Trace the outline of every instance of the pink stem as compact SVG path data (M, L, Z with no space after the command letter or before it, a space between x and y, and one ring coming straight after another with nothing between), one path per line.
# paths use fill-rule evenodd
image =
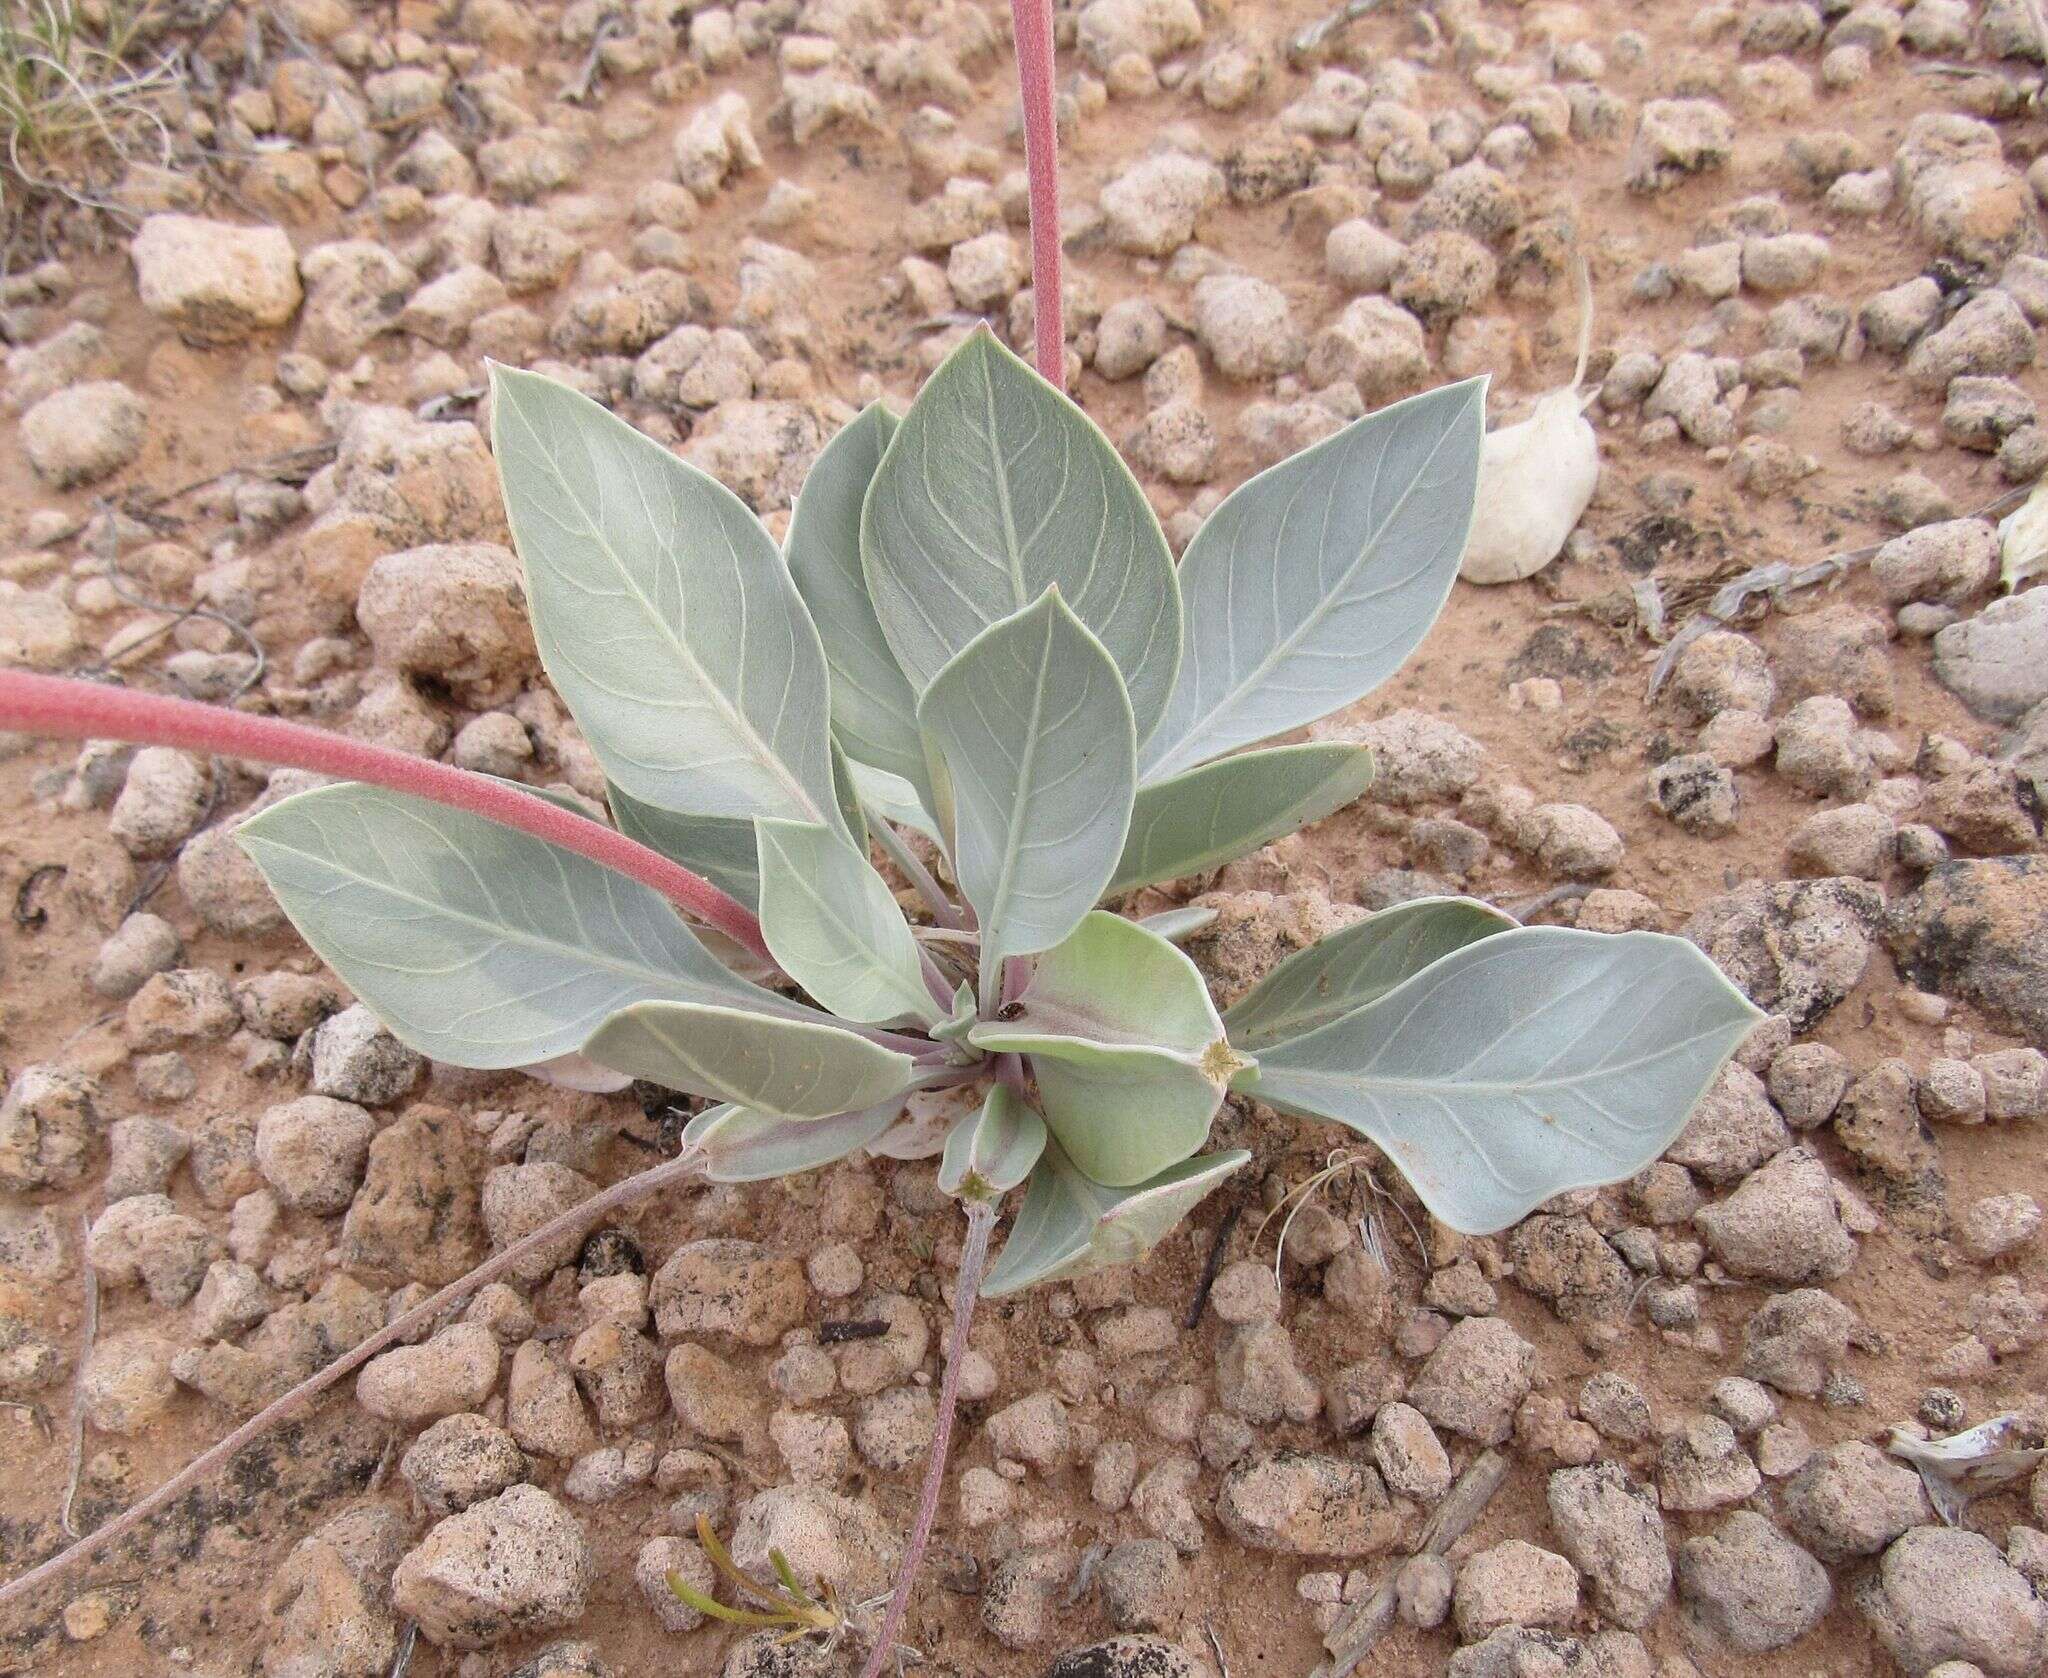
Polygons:
M762 959L773 962L754 914L711 882L596 821L577 815L501 780L273 718L80 680L0 671L0 728L66 739L109 738L271 763L372 784L464 811L562 847L645 885Z
M962 1364L996 1215L992 1201L970 1200L965 1203L968 1230L956 1279L952 1333L941 1382L934 1436L913 1527L904 1551L894 1591L861 1678L878 1678L906 1618L912 1591L931 1535L942 1494L957 1403Z
M457 1305L534 1252L583 1229L608 1214L702 1169L703 1159L694 1150L626 1178L550 1220L399 1317L257 1413L159 1487L101 1527L0 1588L0 1607L15 1600L127 1535L250 1444L303 1409L313 1399L386 1348L432 1325L443 1312Z
M1063 313L1061 227L1053 80L1054 30L1051 0L1010 0L1025 135L1032 255L1035 360L1041 376L1058 389L1065 389L1066 369Z

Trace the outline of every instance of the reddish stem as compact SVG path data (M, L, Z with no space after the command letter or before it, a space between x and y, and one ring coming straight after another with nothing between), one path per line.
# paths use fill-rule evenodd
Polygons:
M626 1178L553 1218L400 1316L257 1413L159 1487L99 1528L0 1588L0 1607L15 1600L80 1563L137 1528L248 1445L293 1416L323 1392L388 1347L431 1327L442 1313L461 1302L535 1252L584 1229L602 1217L703 1169L703 1158L692 1150Z
M1065 389L1066 371L1063 311L1061 227L1053 80L1054 30L1051 0L1010 0L1025 138L1032 256L1035 361L1041 376L1058 389Z
M757 919L746 907L707 880L609 828L528 793L508 782L282 720L70 678L0 671L0 728L66 739L113 739L266 762L376 785L470 813L562 847L639 882L771 963Z
M901 1560L894 1591L861 1678L878 1678L903 1624L921 1561L931 1535L941 1499L956 1410L961 1368L996 1216L994 1203L982 1200L965 1201L968 1229L956 1278L953 1323L939 1394L935 1429L914 1523Z

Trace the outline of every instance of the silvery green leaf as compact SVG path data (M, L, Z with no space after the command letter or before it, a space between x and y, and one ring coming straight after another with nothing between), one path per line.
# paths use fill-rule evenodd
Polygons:
M617 828L626 836L699 873L751 909L758 910L760 888L757 842L752 818L686 814L657 808L633 797L615 784L607 783L607 796ZM857 769L835 746L831 756L844 830L858 847L866 842L866 820L855 788Z
M885 449L901 423L881 403L873 403L831 439L811 469L795 502L784 549L791 575L819 630L830 672L832 723L850 757L920 788L927 770L916 718L916 697L882 632L862 569L860 528L863 502Z
M1068 1279L1103 1269L1139 1263L1205 1196L1251 1157L1242 1150L1183 1161L1136 1188L1120 1190L1089 1182L1052 1142L1030 1177L1026 1197L1004 1247L980 1290L985 1297L1000 1297L1046 1281Z
M1137 918L1136 924L1156 936L1178 945L1205 929L1218 918L1218 911L1211 907L1186 906Z
M1230 495L1195 535L1179 567L1184 606L1180 671L1165 716L1146 745L1142 770L1150 783L1240 747L1266 739L1353 703L1393 674L1426 635L1452 588L1472 517L1484 423L1484 379L1473 379L1392 404L1248 480Z
M888 1101L867 1109L822 1118L798 1119L768 1114L744 1107L721 1105L697 1114L683 1130L684 1149L697 1148L705 1155L705 1175L714 1182L735 1183L757 1181L792 1175L830 1164L869 1144L895 1121L899 1104Z
M759 911L764 939L781 967L821 1005L840 1018L877 1024L913 1019L931 1024L942 1017L923 981L915 940L896 900L867 857L834 832L819 825L757 819L760 885Z
M964 1042L977 1021L976 999L970 986L963 982L956 987L952 1011L947 1019L934 1025L929 1033L936 1042Z
M922 800L932 795L903 778L853 759L848 759L849 770L861 804L876 816L909 828L939 844L940 836L934 816Z
M1222 1016L1234 1047L1258 1053L1276 1042L1310 1032L1374 1000L1453 951L1518 925L1513 917L1474 898L1442 897L1411 900L1363 919L1286 958Z
M920 704L920 725L952 788L957 828L954 853L960 886L980 917L984 1003L991 997L1005 958L1048 948L1066 936L1101 896L1123 847L1135 789L1135 743L1129 704L1114 662L1055 590L982 632L936 675Z
M982 329L971 335L926 382L883 457L866 500L861 529L862 563L878 619L901 668L920 693L977 634L1035 602L1052 586L1105 646L1127 684L1139 739L1151 733L1171 690L1181 637L1179 596L1172 555L1149 503L1114 449L1084 413Z
M759 899L758 853L752 820L731 817L693 815L660 809L632 797L614 784L607 793L615 823L621 833L700 874L751 909L757 908Z
M517 1069L538 1081L557 1087L587 1093L605 1094L618 1093L630 1087L632 1080L629 1076L601 1066L574 1051L522 1066Z
M646 805L698 815L750 818L757 813L829 824L837 820L828 747L829 680L819 637L771 538L733 493L580 394L537 375L493 367L493 442L541 659L611 780Z
M403 1042L444 1063L480 1068L519 1067L575 1051L603 1019L633 1002L665 997L795 1013L803 1010L734 976L711 956L658 893L571 852L462 811L360 783L342 783L292 795L240 824L235 834L306 941Z
M1199 1149L1231 1078L1249 1064L1231 1049L1200 974L1185 954L1129 920L1097 910L1038 962L1028 987L999 1020L985 1021L970 1032L969 1041L987 1050L1029 1055L1045 1120L1076 1167L1095 1182L1123 1187L1145 1181Z
M1047 1130L1038 1113L1006 1084L991 1085L984 1103L973 1113L959 1120L948 1133L936 1179L940 1191L958 1197L995 1200L1025 1180L1045 1150Z
M910 1057L834 1025L754 1013L738 1008L675 1002L645 1002L612 1013L583 1046L584 1053L601 1064L663 1086L791 1118L823 1118L868 1107L903 1095L915 1075Z
M1435 1216L1467 1234L1496 1233L1560 1192L1625 1179L1658 1157L1682 1129L1698 1099L1760 1015L1696 947L1680 938L1641 932L1607 935L1554 927L1512 928L1455 950L1378 998L1319 1028L1261 1050L1258 1067L1235 1086L1282 1110L1347 1124L1383 1148Z
M1315 743L1277 747L1235 755L1141 786L1134 805L1129 835L1109 890L1113 893L1213 869L1323 818L1355 800L1371 783L1375 768L1370 750L1357 746Z

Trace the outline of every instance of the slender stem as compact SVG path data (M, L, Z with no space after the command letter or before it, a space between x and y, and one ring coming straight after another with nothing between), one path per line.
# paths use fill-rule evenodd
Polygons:
M251 1443L295 1415L313 1399L386 1348L430 1326L444 1311L459 1304L536 1250L583 1229L600 1218L701 1170L702 1159L694 1150L628 1177L543 1224L399 1317L257 1413L158 1488L100 1528L0 1588L0 1607L54 1578L136 1529Z
M879 818L871 824L871 831L889 859L921 895L938 925L951 930L961 930L965 924L957 906L889 822Z
M952 1333L941 1382L934 1436L913 1527L902 1556L894 1591L861 1678L878 1678L902 1627L921 1561L931 1535L942 1494L957 1404L961 1368L996 1216L993 1202L971 1199L965 1203L968 1229L956 1278Z
M1010 0L1025 136L1032 252L1035 362L1042 377L1059 389L1065 389L1066 360L1063 315L1061 229L1053 82L1054 36L1052 0Z
M916 945L922 979L943 1019L952 1015L954 997L953 987L948 984L931 954L921 945Z
M764 960L772 961L753 913L709 881L598 822L573 813L501 780L277 719L70 678L0 671L0 728L68 739L109 738L284 765L371 784L445 805L546 840L642 883Z

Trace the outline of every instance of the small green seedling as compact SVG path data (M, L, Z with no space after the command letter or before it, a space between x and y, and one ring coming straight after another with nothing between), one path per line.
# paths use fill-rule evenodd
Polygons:
M780 1629L779 1645L815 1634L836 1642L847 1624L830 1582L820 1579L817 1597L803 1590L789 1563L781 1550L770 1548L769 1559L779 1583L771 1588L752 1579L738 1567L702 1512L695 1523L699 1545L715 1569L747 1597L767 1605L766 1611L726 1605L692 1586L675 1570L667 1574L667 1584L677 1599L708 1618L747 1629Z

